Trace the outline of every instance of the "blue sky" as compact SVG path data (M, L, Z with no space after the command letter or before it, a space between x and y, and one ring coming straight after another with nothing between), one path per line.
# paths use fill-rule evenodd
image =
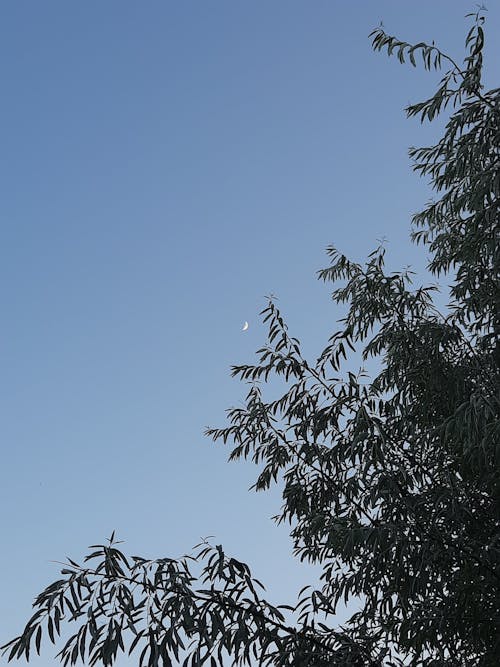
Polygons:
M316 281L315 272L327 264L324 248L332 243L359 261L386 236L390 267L425 266L425 257L408 241L409 218L429 197L428 187L411 172L406 148L431 141L438 131L406 119L402 108L431 94L438 78L372 52L367 35L382 19L387 30L409 41L434 40L445 50L461 57L467 25L464 16L475 4L461 0L405 2L263 1L171 2L16 0L0 5L0 67L2 84L0 238L2 460L0 505L3 546L0 552L0 643L13 637L28 617L33 596L59 575L53 560L83 557L87 545L104 540L114 528L128 552L154 557L182 555L204 535L215 535L233 555L248 562L270 589L269 599L289 603L311 573L292 560L288 535L269 520L279 507L279 495L248 493L257 471L249 464L226 464L228 450L203 438L204 426L224 424L224 409L243 400L247 388L229 377L230 364L252 361L266 334L257 316L270 292L276 294L292 330L312 356L319 351L341 315L329 300L330 289ZM491 2L487 30L491 60L500 18L499 5ZM498 86L498 66L486 77ZM49 649L35 664L51 664Z

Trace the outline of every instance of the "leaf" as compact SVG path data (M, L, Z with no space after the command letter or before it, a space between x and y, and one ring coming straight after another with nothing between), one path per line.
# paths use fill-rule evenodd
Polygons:
M55 642L54 634L53 621L52 619L49 615L47 623L48 634L50 639L53 645Z
M40 655L40 649L42 633L42 627L40 626L39 625L36 634L35 643L37 654Z
M136 635L133 640L130 646L128 653L128 655L132 655L131 654L135 648L142 637L144 631L140 630Z

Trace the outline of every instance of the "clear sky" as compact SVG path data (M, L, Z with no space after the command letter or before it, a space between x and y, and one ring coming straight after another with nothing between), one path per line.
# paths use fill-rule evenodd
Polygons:
M383 20L386 30L410 41L433 40L460 59L468 25L463 16L475 7L472 0L366 1L302 0L214 1L50 0L5 0L0 5L1 134L0 261L1 328L0 335L1 460L0 643L18 633L30 614L32 597L59 575L53 560L83 557L87 545L104 540L114 528L128 552L153 557L182 555L204 535L213 535L236 557L248 562L275 602L290 602L310 573L292 560L287 534L269 521L280 505L279 495L247 492L257 473L251 464L226 464L227 450L202 436L205 425L224 425L224 409L243 400L247 387L229 378L229 365L252 361L266 334L258 318L266 294L275 293L292 330L314 357L341 316L329 299L329 287L316 282L315 272L327 264L324 248L331 242L359 261L385 236L391 267L424 266L425 258L408 241L409 217L428 199L428 188L411 171L406 148L428 142L438 132L406 119L402 108L431 94L439 77L372 52L367 34ZM487 54L498 62L499 3L489 6ZM499 69L488 69L491 85L498 85ZM46 665L53 651L33 663Z

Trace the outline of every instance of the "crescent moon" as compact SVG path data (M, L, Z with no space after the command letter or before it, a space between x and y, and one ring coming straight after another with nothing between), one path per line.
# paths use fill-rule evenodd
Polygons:
M247 321L245 321L243 327L242 326L242 331L246 331L249 327L249 325Z

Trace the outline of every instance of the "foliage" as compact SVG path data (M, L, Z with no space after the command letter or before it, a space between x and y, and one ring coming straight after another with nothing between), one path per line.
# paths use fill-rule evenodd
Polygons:
M207 431L216 440L234 443L230 459L249 458L260 467L255 489L281 484L284 501L276 522L289 522L296 557L322 565L321 590L303 589L295 608L269 605L247 565L226 555L221 547L202 542L191 555L179 560L127 558L113 541L96 547L81 566L70 559L62 571L64 578L47 587L34 601L35 612L22 634L4 647L9 659L30 656L30 646L39 650L44 633L55 643L64 619L78 628L58 654L65 665L79 659L110 666L130 638L129 652L137 650L140 665L203 664L320 665L496 665L500 650L500 431L499 427L500 295L499 190L500 90L482 90L483 14L478 12L466 40L467 53L462 68L434 45L404 43L378 29L372 33L373 47L415 65L420 56L426 69L449 67L433 97L407 108L408 115L431 121L447 108L452 110L442 138L435 146L410 149L416 172L429 177L438 198L414 217L413 239L429 248L431 272L452 279L449 310L442 315L434 305L433 286L412 287L410 272L386 273L383 246L376 249L361 266L330 247L330 265L319 273L322 280L335 282L334 301L346 306L346 315L315 363L306 360L272 299L262 313L269 326L268 344L260 350L258 364L233 367L233 375L251 383L245 407L229 410L229 426ZM372 379L345 368L354 352L378 359L381 371ZM338 605L357 596L362 605L343 629L331 628ZM277 399L265 400L262 386L274 376L283 379L286 388Z

